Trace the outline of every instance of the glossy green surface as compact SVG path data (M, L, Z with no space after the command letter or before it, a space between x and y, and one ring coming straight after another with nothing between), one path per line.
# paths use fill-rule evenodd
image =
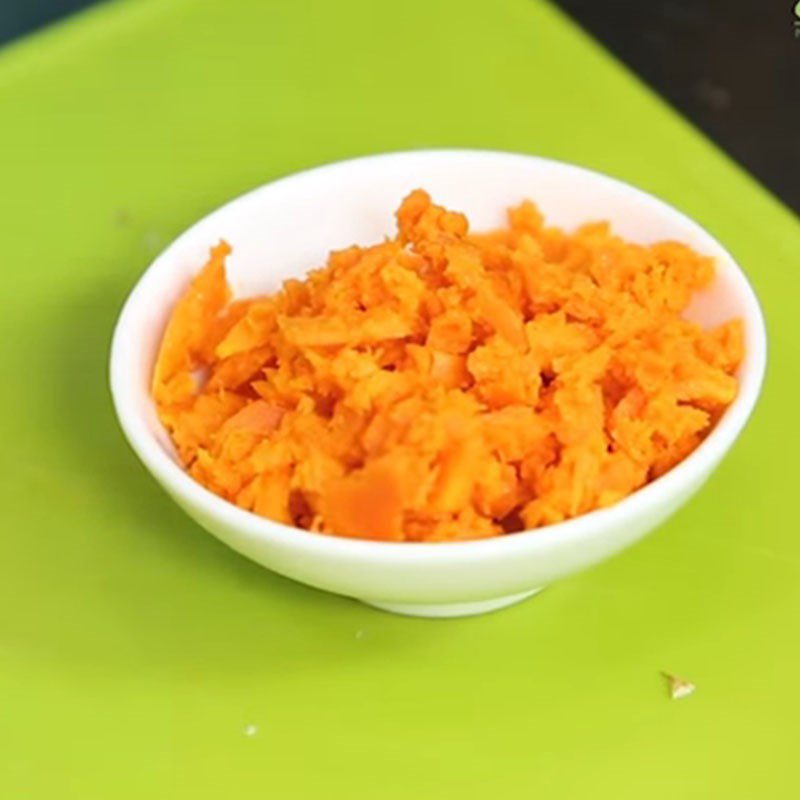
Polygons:
M800 548L793 505L796 488L800 223L792 215L550 7L530 0L405 0L400 3L147 0L106 6L0 53L2 296L0 352L5 387L0 398L0 797L72 800L163 798L588 798L740 798L797 796L796 719L800 714ZM764 397L748 430L702 494L657 533L612 562L551 588L525 604L481 618L439 622L395 617L285 581L242 559L197 528L161 493L127 448L114 420L105 382L111 327L127 292L155 252L197 217L248 188L304 167L363 153L429 146L474 146L523 151L577 162L631 181L687 211L727 244L749 273L763 301L771 333L771 363ZM677 672L698 684L696 695L676 703L667 698L660 670Z

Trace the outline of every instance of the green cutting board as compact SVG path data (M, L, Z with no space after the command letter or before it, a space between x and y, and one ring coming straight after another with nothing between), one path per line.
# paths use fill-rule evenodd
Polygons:
M790 798L800 793L796 719L800 714L800 539L792 503L797 497L798 416L800 222L547 3L528 0L428 0L308 2L146 0L104 6L0 52L0 219L2 272L0 450L0 797L72 800L251 798L350 800L510 798ZM364 153L433 146L465 146L515 150L577 162L630 181L682 208L726 243L748 272L764 304L773 347L765 394L750 427L701 495L653 536L613 561L552 587L531 601L493 615L445 622L396 617L283 580L236 555L191 523L158 488L128 450L115 424L105 380L111 328L125 296L156 251L199 216L245 190L298 169ZM698 685L695 695L677 702L668 698L660 670L681 674Z

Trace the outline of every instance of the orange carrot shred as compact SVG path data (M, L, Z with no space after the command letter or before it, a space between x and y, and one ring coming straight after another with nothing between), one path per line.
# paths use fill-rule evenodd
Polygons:
M223 240L211 250L211 256L205 267L194 279L175 307L165 330L154 371L152 386L156 402L173 402L187 399L187 383L182 383L179 391L169 391L176 377L190 373L198 364L206 337L230 299L230 294L225 275L225 260L232 248Z

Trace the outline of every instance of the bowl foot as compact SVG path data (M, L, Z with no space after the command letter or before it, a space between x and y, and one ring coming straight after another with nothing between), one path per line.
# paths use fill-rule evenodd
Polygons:
M469 603L423 604L402 604L386 603L367 600L361 601L375 608L392 613L409 616L436 618L446 618L479 615L504 608L522 601L534 595L540 591L541 587L523 593Z

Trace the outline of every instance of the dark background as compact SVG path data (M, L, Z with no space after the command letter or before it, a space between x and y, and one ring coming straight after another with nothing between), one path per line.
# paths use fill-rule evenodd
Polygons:
M668 101L794 209L800 213L800 37L795 38L795 0L555 0L558 5ZM98 0L0 0L0 43L10 40Z

